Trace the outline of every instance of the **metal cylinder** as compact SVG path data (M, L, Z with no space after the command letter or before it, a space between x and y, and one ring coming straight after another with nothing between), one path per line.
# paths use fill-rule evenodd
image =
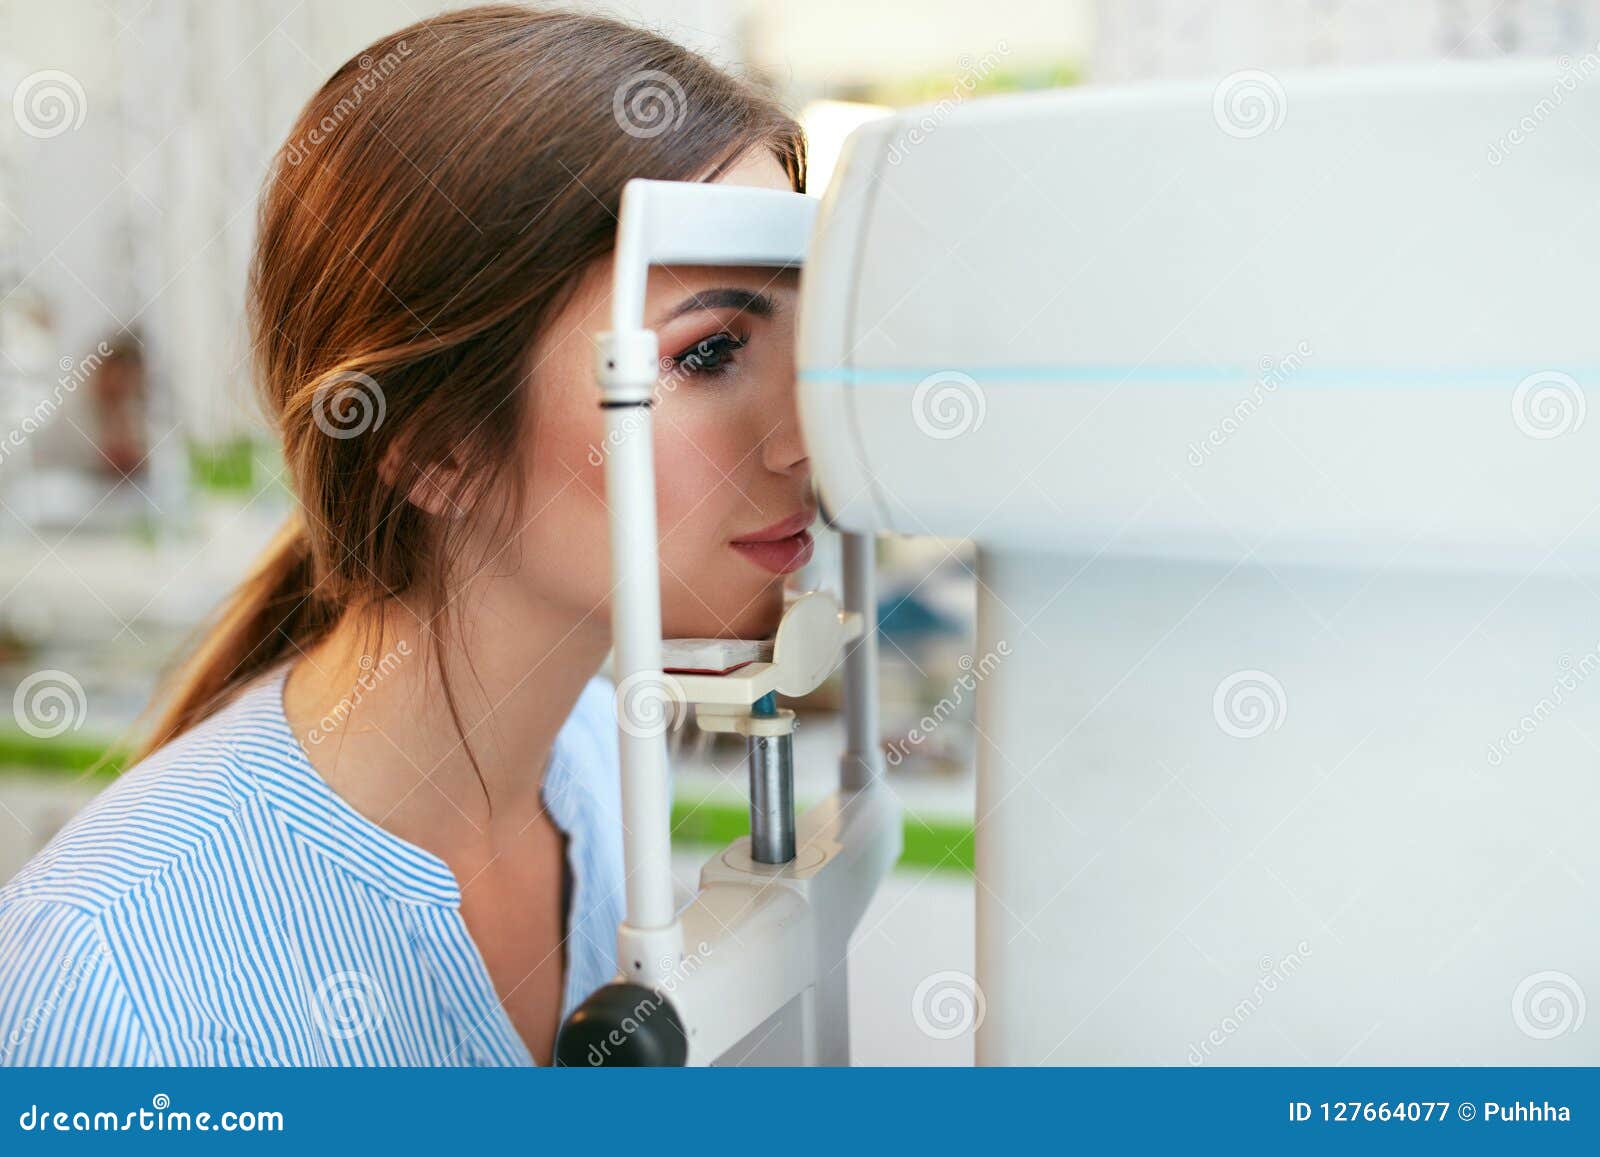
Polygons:
M864 626L863 635L847 647L843 665L843 684L845 700L846 749L840 756L840 786L846 790L857 790L883 778L884 764L879 735L877 621L875 586L876 538L870 534L846 533L842 535L845 609L861 614Z
M747 739L750 791L751 855L756 862L767 864L783 864L795 859L795 812L793 786L792 733L775 736L752 736ZM775 696L769 692L752 707L752 715L776 715Z

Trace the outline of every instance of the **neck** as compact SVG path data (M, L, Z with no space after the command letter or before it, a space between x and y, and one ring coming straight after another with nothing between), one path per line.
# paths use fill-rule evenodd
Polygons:
M518 835L542 810L540 787L554 741L587 682L599 670L611 643L604 616L563 612L546 602L453 609L450 620L426 620L397 601L385 607L381 628L349 616L295 664L284 691L285 712L314 766L333 789L374 822L448 859L453 851L492 841L497 831ZM453 713L438 666L442 658L456 709Z

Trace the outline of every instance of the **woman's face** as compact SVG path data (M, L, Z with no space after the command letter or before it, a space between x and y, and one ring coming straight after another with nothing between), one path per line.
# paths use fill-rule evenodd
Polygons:
M795 274L748 267L659 266L650 271L645 302L646 324L657 331L662 365L652 416L664 637L764 637L774 630L782 610L785 577L810 557L809 536L753 548L738 541L792 531L767 529L792 519L809 524L817 512L796 410L793 343L797 288ZM612 585L604 466L618 439L608 441L594 370L597 336L609 327L611 262L608 257L586 272L575 295L534 351L522 551L522 577L528 596L608 621ZM725 172L718 183L790 189L779 162L762 150ZM632 430L642 411L624 410Z

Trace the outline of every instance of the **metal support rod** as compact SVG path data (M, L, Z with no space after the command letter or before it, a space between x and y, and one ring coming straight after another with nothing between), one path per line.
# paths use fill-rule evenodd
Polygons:
M793 789L792 732L776 736L750 736L747 740L750 786L751 855L756 862L767 864L783 864L795 859L795 809ZM769 691L752 705L752 716L773 716L777 714L775 694Z
M861 614L864 627L861 637L847 648L843 666L843 685L847 746L840 759L840 782L844 790L856 790L883 779L884 767L879 732L877 659L877 615L875 585L876 538L870 533L843 533L842 537L844 608Z

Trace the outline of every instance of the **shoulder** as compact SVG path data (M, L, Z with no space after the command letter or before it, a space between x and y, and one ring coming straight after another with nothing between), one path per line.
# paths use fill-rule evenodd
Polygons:
M546 776L546 794L581 797L583 815L558 816L566 827L571 823L595 824L620 814L620 753L616 730L614 703L615 686L608 677L597 673L585 685L557 736Z
M569 838L568 853L576 884L568 920L569 968L566 999L572 1004L612 977L616 969L614 949L617 924L624 918L625 875L620 777L620 748L615 703L616 685L605 675L596 675L586 684L559 735L545 776L544 797L553 817Z
M252 764L265 756L255 739L247 698L242 697L119 776L70 821L0 891L0 905L25 900L54 902L91 912L104 911L132 891L189 860L197 851L232 829L256 793Z
M0 907L25 901L56 903L100 916L141 897L182 888L185 879L214 875L222 865L247 859L257 863L272 851L262 785L280 777L291 756L286 747L293 739L283 728L272 677L264 677L246 686L215 713L123 773L80 812L0 890Z
M583 739L602 753L608 753L615 757L618 752L618 746L615 709L615 683L605 674L595 674L581 692L567 726L581 731Z
M291 875L293 859L262 785L283 766L285 736L274 728L269 684L249 685L220 711L132 767L91 801L0 890L0 1064L150 1064L215 1054L241 1064L252 1044L213 1015L227 977L241 976L261 950L260 936L241 935L234 913L265 911ZM192 1054L177 1051L196 1040Z
M80 908L48 900L18 899L0 905L0 1065L150 1064L156 1058L99 919Z

